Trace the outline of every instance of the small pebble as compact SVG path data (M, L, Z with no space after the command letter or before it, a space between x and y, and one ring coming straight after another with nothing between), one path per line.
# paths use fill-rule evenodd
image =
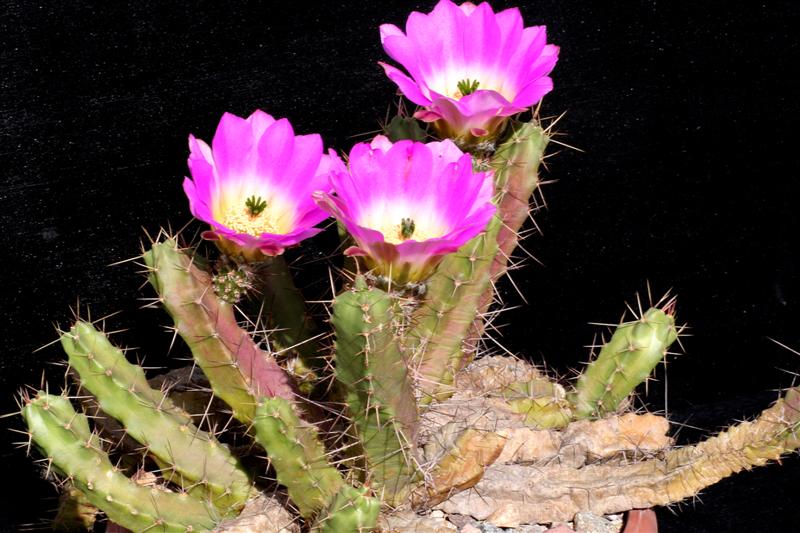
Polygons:
M475 526L471 524L466 524L461 528L460 533L481 533L481 530Z

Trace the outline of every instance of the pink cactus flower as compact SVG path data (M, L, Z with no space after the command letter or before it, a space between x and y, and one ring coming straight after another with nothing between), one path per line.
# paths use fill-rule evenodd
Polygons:
M491 201L494 193L493 177L486 172L474 172L470 155L464 153L450 140L425 144L406 140L392 144L385 136L378 136L370 143L359 143L349 153L349 169L340 163L332 165L331 182L335 196L319 190L314 196L320 206L340 221L358 244L344 253L361 257L375 275L389 277L397 284L418 283L426 279L445 255L453 252L484 229L496 210Z
M222 116L210 147L193 136L189 137L190 154L188 164L192 178L186 178L183 184L192 214L213 227L203 237L215 240L223 252L236 259L255 261L282 254L284 250L322 231L314 226L329 216L313 201L312 193L316 190L329 188L330 155L323 154L322 140L318 134L296 136L288 119L277 120L259 109L246 119L227 113Z
M525 27L518 8L508 9L495 13L486 1L477 6L468 2L458 6L449 0L441 0L430 14L412 12L408 18L405 33L391 23L380 26L381 41L387 54L405 68L409 75L392 66L381 63L386 73L408 99L425 108L416 114L417 118L432 123L440 135L465 143L492 138L502 129L507 117L517 114L538 103L554 86L549 75L557 62L559 47L546 43L546 30L544 26Z

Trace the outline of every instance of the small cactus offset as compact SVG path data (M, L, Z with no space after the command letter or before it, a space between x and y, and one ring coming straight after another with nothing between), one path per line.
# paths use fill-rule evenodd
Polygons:
M678 334L672 312L674 301L663 308L651 308L636 320L619 325L608 343L604 344L597 358L589 364L577 381L574 392L570 396L576 418L595 417L615 412L636 387L649 377L655 366L666 357L668 348L677 338Z
M192 355L189 367L148 376L91 321L79 319L58 334L68 362L68 383L63 394L22 390L19 409L31 443L64 493L52 527L66 532L101 528L104 520L137 533L221 531L342 533L440 531L451 514L466 515L502 527L570 521L581 513L611 514L677 502L738 471L779 459L800 447L800 392L794 387L753 422L742 422L694 446L674 447L666 417L634 411L634 397L680 335L674 300L656 303L632 320L620 323L574 383L559 382L526 360L487 353L483 340L500 280L511 267L541 179L539 171L554 133L535 107L550 88L559 50L542 35L532 46L515 11L501 24L490 7L440 0L438 8L401 29L388 23L381 28L382 43L412 76L384 63L387 74L419 109L408 115L402 102L380 136L355 145L345 158L324 149L320 135L296 135L290 122L258 110L246 118L224 114L211 145L190 135L189 177L183 183L193 215L204 224L203 245L162 232L137 259L155 293L147 307L159 308L173 335L172 350ZM298 286L289 256L320 232L328 217L335 218L344 258L328 258L330 293ZM497 31L474 34L475 43L446 41L450 35L471 33L478 15ZM498 56L488 65L474 62L477 51ZM456 24L459 32L428 30ZM465 67L455 79L450 63ZM441 59L419 46L435 46Z

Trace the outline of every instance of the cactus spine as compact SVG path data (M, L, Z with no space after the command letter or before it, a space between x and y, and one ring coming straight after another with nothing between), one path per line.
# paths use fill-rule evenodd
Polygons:
M139 486L125 476L112 465L106 453L100 449L96 437L86 438L89 426L85 416L74 411L67 397L50 395L40 391L36 397L27 401L22 411L32 439L51 462L52 466L68 478L87 498L90 502L108 515L109 519L137 533L157 528L168 533L184 533L188 531L206 531L212 529L218 521L217 513L207 502L194 498L187 493L174 493L155 488Z
M603 346L597 358L589 364L576 383L575 390L570 396L576 418L585 418L599 416L616 411L620 405L649 375L666 354L667 349L678 337L672 310L672 304L668 304L664 309L651 308L638 319L618 326L609 342Z
M401 502L414 475L409 454L416 435L417 414L415 401L404 358L395 335L395 303L390 295L378 289L368 288L363 277L357 277L353 290L340 294L335 300L332 320L336 333L336 379L345 392L347 404L366 459L370 484L391 504Z

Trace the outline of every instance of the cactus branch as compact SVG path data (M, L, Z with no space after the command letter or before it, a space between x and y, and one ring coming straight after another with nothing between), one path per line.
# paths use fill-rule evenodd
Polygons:
M50 395L40 391L35 398L27 400L22 413L30 432L32 439L56 469L69 479L87 498L91 503L100 509L113 521L135 532L149 531L154 528L169 533L184 533L188 531L207 531L213 528L219 519L214 509L207 502L193 497L186 493L174 493L154 488L139 486L125 476L112 465L106 453L99 449L95 440L84 438L88 422L85 416L74 411L67 397Z
M154 244L142 257L150 270L148 279L159 294L161 302L172 317L177 331L189 346L196 361L210 382L215 394L230 406L234 417L246 424L254 419L257 399L262 396L277 396L289 399L297 397L291 379L269 354L258 348L248 333L238 326L231 305L219 300L211 288L209 275L195 265L192 259L180 249L174 239L168 239Z
M298 509L301 516L306 517L312 516L328 506L344 484L341 474L327 462L325 450L318 437L316 428L300 419L294 411L292 404L281 398L262 398L257 410L254 425L256 432L256 439L265 449L277 474L277 481L288 489L289 496Z
M128 435L143 445L157 460L166 479L192 491L199 491L212 500L224 514L236 513L243 507L250 494L250 480L237 459L210 435L194 426L189 416L181 411L160 391L150 388L141 367L128 363L122 351L112 345L106 337L87 322L79 321L61 337L62 345L69 358L70 367L80 376L81 386L93 394L104 412L122 423Z
M336 378L345 391L347 404L364 451L373 486L384 491L383 497L387 502L401 501L414 472L408 455L417 431L417 414L415 400L407 373L405 361L394 333L395 305L391 296L381 290L368 288L363 278L358 277L353 290L342 293L335 300L332 320L336 333Z

